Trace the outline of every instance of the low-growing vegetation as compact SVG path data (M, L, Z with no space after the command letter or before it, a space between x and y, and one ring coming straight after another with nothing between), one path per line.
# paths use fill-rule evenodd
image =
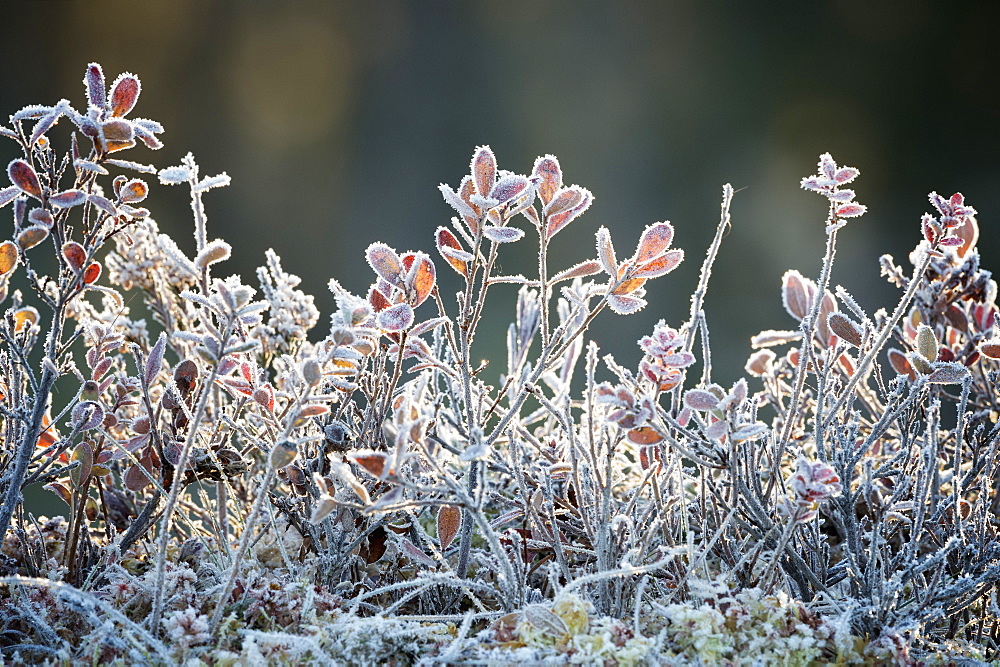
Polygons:
M899 289L899 302L871 313L833 280L837 235L866 210L847 187L860 173L825 154L801 186L829 202L823 270L814 280L790 269L777 293L790 317L755 336L743 378L727 388L714 383L704 298L730 216L733 188L724 186L719 224L686 313L672 313L651 331L634 333L642 358L637 368L622 365L586 337L592 320L636 313L685 258L670 222L654 222L636 239L616 239L602 226L593 255L570 267L550 267L548 249L594 201L591 191L568 182L556 157L547 154L521 173L501 170L490 147L476 148L468 175L440 189L446 203L431 251L400 251L374 238L366 253L374 282L364 296L329 281L337 308L324 327L314 301L270 251L251 286L223 269L234 248L208 233L204 199L229 177L203 175L190 154L179 166L159 168L121 157L131 148L160 148L160 124L131 116L140 94L139 78L123 73L108 86L100 65L89 65L82 111L67 101L17 110L0 134L24 153L9 164L0 204L13 211L14 231L0 245L0 629L0 654L6 662L132 664L440 664L535 662L599 664L890 664L1000 658L997 582L1000 577L997 285L980 266L976 213L960 195L930 195L930 212L914 224L910 269L883 255L882 274ZM190 191L196 252L188 257L143 207L152 177ZM518 284L504 351L483 350L475 340L498 283ZM503 276L498 260L512 243L537 244L537 265ZM44 487L66 505L62 516L38 516L23 500L28 487ZM462 289L454 296L439 289L438 271L457 273ZM504 371L495 387L481 379L483 354Z

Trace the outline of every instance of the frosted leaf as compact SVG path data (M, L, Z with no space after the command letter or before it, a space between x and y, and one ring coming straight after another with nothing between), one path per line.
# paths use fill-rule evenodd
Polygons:
M467 263L472 261L473 255L464 250L461 243L451 231L444 227L439 227L436 232L435 238L438 251L455 271L468 278L468 268Z
M782 303L786 310L791 316L800 321L806 317L810 309L815 287L811 280L804 278L797 270L789 270L782 276Z
M732 438L736 443L758 438L767 433L768 427L760 422L756 422L758 423L742 425L730 434Z
M539 179L538 192L539 197L544 205L548 204L562 186L562 172L557 158L552 155L546 155L536 159L533 169L532 174Z
M63 243L62 252L63 256L69 265L73 270L78 272L82 270L87 259L87 253L85 249L81 244L71 241Z
M614 278L618 276L618 264L610 233L608 228L601 226L596 233L596 245L598 257L604 271Z
M704 412L716 409L719 403L718 397L710 391L702 389L690 389L684 395L684 405L689 408L696 411Z
M595 260L588 260L578 263L558 273L551 278L550 282L554 284L561 281L575 278L588 276L598 274L601 270L601 264Z
M861 204L853 203L839 205L836 210L836 217L847 218L859 217L865 213L867 209L867 207Z
M524 231L515 227L495 227L491 226L483 229L483 236L496 243L510 243L515 242L524 236Z
M127 115L134 107L141 92L141 85L139 79L135 76L127 72L121 74L114 82L108 97L108 103L112 116L118 117Z
M4 278L8 275L15 269L19 255L17 246L12 241L5 241L0 244L0 278Z
M89 63L83 82L86 90L89 105L96 107L103 110L107 110L106 91L106 84L103 70L100 64L96 63Z
M101 175L107 175L110 173L102 166L93 162L85 160L74 160L74 167L79 170L92 172Z
M477 148L471 163L471 172L476 188L476 192L482 196L487 196L491 191L496 181L496 177L497 165L495 157L489 146L482 146Z
M435 285L436 277L436 270L434 264L426 254L422 252L404 254L401 261L404 268L407 272L406 283L412 298L411 304L415 307L423 303L431 293Z
M543 211L546 216L553 215L572 209L582 201L584 194L580 188L575 186L569 188L563 189L556 193L554 198L544 206Z
M377 242L370 245L365 252L369 264L378 276L392 285L401 286L404 271L401 260L394 250L384 243Z
M863 340L863 336L861 328L846 316L838 312L832 312L828 318L828 326L831 331L845 341L857 347L861 347Z
M164 357L166 342L166 336L162 332L157 342L150 351L145 363L143 376L144 382L144 386L149 387L155 379L161 367Z
M635 264L643 264L662 255L672 243L674 232L672 225L668 222L660 222L647 227L640 238L635 255Z
M22 191L17 185L0 190L0 207L6 206L20 195Z
M94 194L88 195L88 200L95 206L109 215L114 216L118 216L118 209L111 201L102 196Z
M440 184L438 188L446 202L453 208L465 219L476 218L476 214L468 203L467 203L454 191L447 184Z
M41 198L41 187L37 175L31 165L22 159L15 159L10 162L7 169L11 182L18 187L25 193L36 198Z
M631 274L637 278L654 278L662 276L674 270L684 260L684 251L681 249L675 249L667 252L660 257L640 267Z
M49 198L49 202L55 206L61 208L70 208L82 204L87 200L87 196L84 191L76 189L72 189L54 195Z
M571 222L584 213L589 208L593 201L593 195L587 190L580 188L581 195L579 201L571 208L567 210L549 215L547 218L547 237L550 238L567 226Z
M412 308L409 304L403 303L386 308L378 313L377 319L378 325L382 330L390 332L399 332L408 329L412 324L414 320L414 313Z
M609 307L616 313L622 315L632 314L639 311L648 304L644 299L634 296L612 294L607 297Z
M934 364L934 369L927 379L928 382L939 384L950 384L963 382L970 377L970 372L966 367L959 363L951 362L939 362Z
M530 180L526 177L518 175L510 175L503 178L496 183L489 194L489 198L495 200L501 204L510 202L523 196L530 196L530 191L533 186Z

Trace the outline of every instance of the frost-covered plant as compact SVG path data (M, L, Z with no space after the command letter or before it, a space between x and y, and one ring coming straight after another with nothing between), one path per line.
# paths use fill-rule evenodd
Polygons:
M86 113L64 102L17 111L0 133L19 147L0 204L13 209L15 232L0 244L0 384L0 652L10 660L246 663L256 661L328 662L557 660L590 663L909 660L910 656L953 655L962 645L996 658L1000 412L995 393L1000 355L995 283L978 261L976 212L960 196L931 195L909 276L885 255L881 272L903 292L893 309L870 311L832 279L837 235L866 210L846 187L860 172L821 155L818 172L800 184L828 199L825 260L817 280L789 270L780 296L797 329L764 331L754 338L746 376L726 388L714 382L704 300L734 193L724 187L720 221L687 313L637 334L636 363L621 364L585 336L595 317L633 314L684 257L669 221L646 226L630 256L619 259L607 227L597 230L595 255L566 268L549 266L549 247L594 201L589 189L566 184L558 159L544 155L524 174L500 169L492 149L480 146L458 187L439 186L456 217L433 233L437 256L375 240L365 252L374 280L364 296L329 281L337 306L326 331L315 332L320 311L270 250L255 287L218 272L236 248L208 235L204 195L229 183L228 175L203 177L193 156L163 170L112 155L141 143L158 148L158 123L128 117L141 92L137 77L122 74L108 89L99 65L86 72ZM194 257L190 257L139 207L150 187L135 172L189 188L194 222ZM501 359L476 341L499 283L519 284ZM67 505L66 518L34 517L21 496L28 485L42 485ZM520 274L498 273L508 244L536 242L539 262ZM477 360L487 356L504 370L498 387L486 384ZM64 156L54 149L60 118L72 125Z

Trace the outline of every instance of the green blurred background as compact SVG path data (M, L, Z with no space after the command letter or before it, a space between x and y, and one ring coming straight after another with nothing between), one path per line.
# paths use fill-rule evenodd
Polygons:
M538 154L558 155L568 182L591 188L597 200L589 212L560 234L552 254L555 269L592 256L597 226L610 226L621 255L629 254L644 224L669 219L689 259L673 274L650 284L648 309L625 320L609 313L599 318L592 335L630 367L640 358L634 342L660 318L679 326L717 220L722 183L739 189L707 303L717 381L730 382L741 374L753 332L795 326L779 305L780 274L792 267L815 277L823 249L825 201L797 188L824 150L863 171L855 189L870 213L842 230L835 276L869 310L894 304L895 292L880 279L876 257L890 251L901 263L918 238L918 216L929 208L925 193L962 191L980 213L986 267L996 266L1000 246L992 225L1000 208L997 180L997 3L747 2L332 2L56 1L7 2L0 42L0 114L66 97L83 109L82 75L88 61L101 61L110 82L123 69L139 74L145 86L135 114L163 122L165 148L155 155L140 147L121 156L168 167L192 150L206 174L228 171L234 185L207 195L211 234L232 241L238 251L222 270L242 273L249 282L267 247L275 248L325 313L317 334L325 335L333 301L325 286L332 275L358 294L372 281L362 251L377 239L401 249L433 250L433 230L453 215L436 190L437 183L458 184L477 144L491 144L503 168L526 173ZM186 191L156 186L148 203L160 225L190 250L193 244ZM513 305L503 298L478 346L484 358L498 347ZM530 236L502 256L504 272L531 271L536 250ZM438 260L447 295L459 287L453 273ZM0 160L13 158L10 145L2 144Z

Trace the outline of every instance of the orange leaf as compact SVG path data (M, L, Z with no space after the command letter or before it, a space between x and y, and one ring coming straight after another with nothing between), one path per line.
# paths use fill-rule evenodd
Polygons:
M443 248L449 248L456 251L465 252L460 242L451 231L443 227L439 227L436 234L436 244L439 251L443 258L460 274L467 278L468 276L468 269L467 262L447 254L443 250Z
M627 438L630 442L641 445L652 445L660 442L664 439L657 431L650 427L646 426L628 431Z
M384 453L367 450L360 450L351 454L349 458L363 468L367 472L373 476L379 478L383 477L387 469L386 463L387 457Z
M645 229L639 241L635 256L635 264L644 264L656 258L665 252L672 243L674 232L672 225L668 222L660 222L649 226Z
M423 303L431 293L435 285L436 277L434 263L423 253L407 253L402 258L402 263L407 273L407 281L409 290L412 296L412 306L416 307Z
M27 326L35 325L39 319L39 314L37 310L29 305L16 310L13 315L15 328L15 332L19 332Z
M0 246L0 277L4 277L11 273L16 266L18 258L18 249L17 245L10 241L4 241Z
M533 176L539 177L538 193L543 205L547 205L553 198L556 193L562 186L562 175L560 166L556 157L551 155L547 155L537 159L534 165Z
M643 265L632 274L638 278L654 278L662 276L674 270L684 259L684 251L680 249L675 249L667 252L650 262Z
M442 551L446 550L458 533L461 523L461 512L459 508L451 505L445 505L440 508L437 517L437 534L440 545Z

